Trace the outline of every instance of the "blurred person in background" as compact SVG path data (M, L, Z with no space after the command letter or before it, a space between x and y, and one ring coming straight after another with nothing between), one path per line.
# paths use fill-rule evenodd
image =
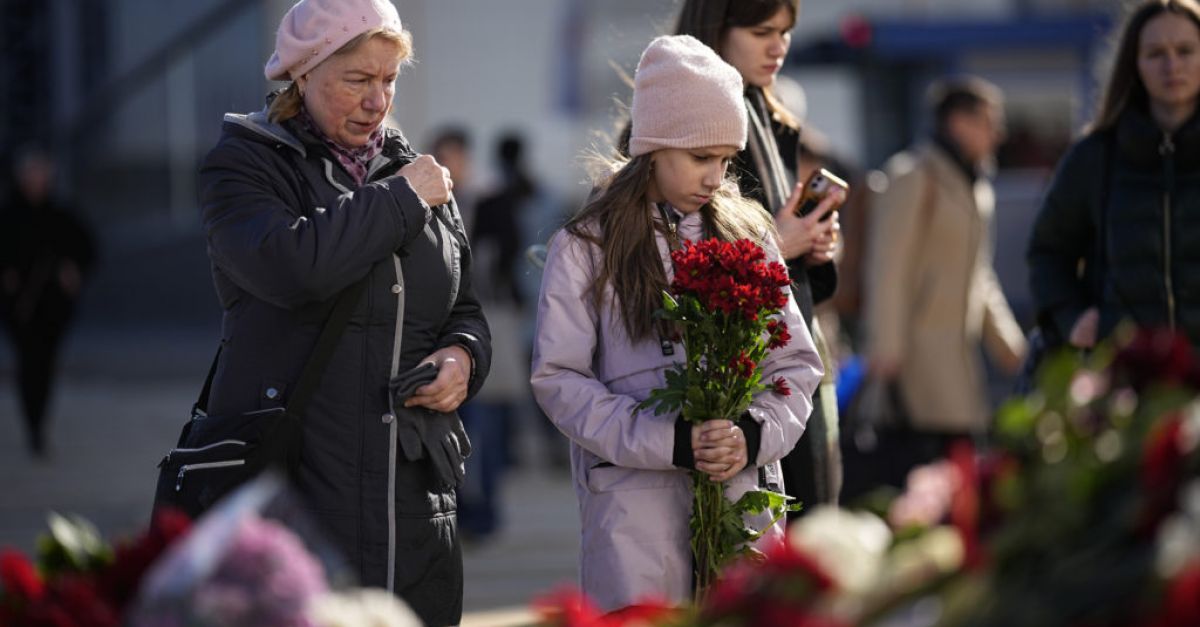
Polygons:
M95 260L95 244L90 230L71 208L54 197L55 165L49 156L37 148L29 148L18 155L15 165L12 195L0 210L0 319L10 335L15 350L18 386L30 452L39 458L47 455L47 416L60 345L73 319L85 279Z
M997 146L1005 136L1002 94L996 86L973 76L938 81L929 89L928 100L933 119L933 137L889 159L885 168L891 184L875 197L871 208L865 273L866 351L871 378L893 386L906 423L883 433L871 458L846 458L846 497L853 498L884 482L900 486L911 468L942 456L950 440L986 434L991 418L980 352L981 343L1002 370L1015 374L1025 354L1024 335L1016 322L994 272L991 227L995 193L988 178Z
M269 96L266 110L247 115L227 114L218 145L204 158L199 177L203 222L217 295L224 310L222 347L208 405L209 418L285 407L337 297L353 285L365 285L304 415L299 465L291 476L312 517L348 561L363 586L386 588L404 599L427 625L458 625L462 612L463 570L454 495L469 448L455 410L479 389L490 368L489 329L471 285L471 251L452 195L449 172L428 155L416 155L398 130L383 125L392 104L397 76L413 45L392 3L385 0L301 0L283 17L265 76L289 84ZM437 374L405 400L393 395L388 385L424 362ZM415 452L408 442L419 436Z
M791 32L799 16L799 0L685 0L675 33L694 36L714 50L742 75L750 132L746 147L738 153L731 168L743 194L759 202L775 219L782 254L787 262L795 296L824 363L831 363L831 352L814 314L814 306L831 298L837 286L837 272L833 261L838 245L840 226L837 212L823 222L816 212L803 219L794 213L803 181L794 180L798 160L799 122L772 91L790 46ZM803 502L805 509L789 516L802 515L820 503L837 503L841 481L841 462L838 444L838 419L834 382L834 367L827 367L805 433L794 450L783 459L783 471L789 494Z
M472 143L470 134L465 127L451 125L438 130L430 143L429 153L438 163L447 168L453 188L453 195L467 233L471 233L474 224L475 208L478 201L478 187L471 162Z
M1085 350L1110 335L1123 318L1142 326L1172 328L1186 335L1194 348L1200 346L1200 173L1200 121L1196 115L1200 86L1200 4L1192 0L1148 0L1138 5L1125 22L1100 109L1088 133L1062 158L1034 225L1027 255L1040 329L1048 345L1068 344Z

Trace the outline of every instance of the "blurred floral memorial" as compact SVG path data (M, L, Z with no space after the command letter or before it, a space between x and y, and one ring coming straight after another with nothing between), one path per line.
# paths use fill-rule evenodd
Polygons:
M884 625L889 626L993 626L1180 627L1200 624L1200 364L1187 338L1166 330L1127 330L1118 340L1083 357L1069 352L1048 356L1030 393L1010 400L999 410L993 448L978 452L966 440L954 445L946 458L910 472L904 491L868 512L821 506L789 528L787 542L770 550L762 561L741 559L724 568L707 597L688 607L670 607L653 599L615 613L601 614L576 591L559 591L534 603L545 625L580 627L629 625L782 626Z
M108 545L90 523L77 517L49 516L49 532L39 540L36 561L10 549L0 552L0 625L39 627L176 627L294 627L377 626L416 627L421 623L408 607L386 590L356 588L340 558L323 541L278 477L268 473L239 489L193 525L184 513L170 509L157 510L148 529L131 539Z
M696 425L712 419L727 419L735 422L748 409L755 395L763 392L790 395L785 379L762 382L762 363L769 351L785 346L791 338L786 324L776 318L789 299L785 289L790 283L785 267L776 262L766 263L763 248L748 239L727 243L714 238L694 243L689 241L670 253L675 271L669 292L664 292L659 318L679 332L687 359L666 372L666 387L654 390L638 409L654 408L656 415L679 410L684 420ZM693 509L689 520L695 576L696 599L702 597L726 563L735 556L750 554L749 544L766 532L747 527L742 516L770 511L773 525L791 508L785 495L763 490L748 491L733 503L724 494L724 484L699 471L692 471Z

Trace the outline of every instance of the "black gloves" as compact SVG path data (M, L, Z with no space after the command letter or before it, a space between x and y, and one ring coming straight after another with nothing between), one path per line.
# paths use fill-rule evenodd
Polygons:
M427 452L436 477L443 485L457 486L461 484L465 471L464 459L471 454L471 446L461 420L456 413L441 413L422 406L404 407L404 401L413 395L416 389L435 380L438 373L438 367L428 361L416 367L398 375L388 384L392 395L398 430L398 440L405 458L411 461L422 459Z

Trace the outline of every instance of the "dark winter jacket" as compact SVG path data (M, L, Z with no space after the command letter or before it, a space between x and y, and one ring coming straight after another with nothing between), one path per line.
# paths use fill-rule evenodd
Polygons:
M474 362L469 394L477 392L491 364L488 326L470 285L470 253L455 203L429 209L396 171L415 157L400 132L388 129L383 152L371 164L367 182L359 189L322 142L291 122L273 124L261 113L226 116L221 140L203 162L199 180L204 224L217 294L223 308L222 351L209 402L210 415L226 415L284 406L339 292L365 276L368 282L303 418L304 439L296 484L316 519L359 574L361 584L393 589L430 625L458 624L461 615L462 565L456 530L454 487L435 480L428 457L411 462L398 455L395 412L388 390L388 381L439 348L459 343L469 351Z
M793 292L804 319L809 328L825 366L826 373L816 395L804 435L794 448L781 462L787 493L811 507L820 504L836 504L841 487L841 458L838 446L838 415L835 399L834 376L827 342L814 318L814 306L830 298L836 289L837 273L833 262L811 267L802 258L788 259L789 274L793 283ZM799 152L799 131L775 121L767 109L763 92L758 87L749 87L744 94L750 122L747 147L738 153L732 166L742 194L757 201L772 215L781 208L794 186ZM755 145L764 148L764 158L755 160ZM768 199L782 195L775 204ZM768 185L775 189L775 194L767 190ZM759 137L758 128L764 131Z
M1041 323L1065 339L1082 312L1093 305L1100 309L1100 337L1108 336L1120 320L1128 318L1143 326L1175 327L1190 338L1193 346L1200 346L1200 248L1194 244L1200 240L1200 117L1195 116L1172 135L1162 132L1146 113L1130 107L1111 131L1092 133L1077 143L1062 160L1035 224L1028 253L1032 288ZM1103 236L1098 246L1096 232L1103 227ZM1085 260L1086 272L1079 272L1080 260Z

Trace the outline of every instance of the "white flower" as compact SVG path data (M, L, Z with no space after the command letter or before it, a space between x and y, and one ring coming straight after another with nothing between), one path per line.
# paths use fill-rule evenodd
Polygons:
M381 589L366 588L326 594L313 601L309 606L308 617L316 627L422 627L422 623L409 607L393 594Z
M956 529L946 526L932 527L915 538L900 543L890 552L882 589L893 593L914 589L938 576L956 571L964 563L965 551L961 536Z
M1180 490L1180 511L1174 514L1162 523L1157 539L1156 568L1159 575L1165 579L1169 579L1174 576L1187 564L1200 557L1200 480L1193 480Z
M879 517L867 512L853 512L832 506L820 506L790 526L789 541L795 546L814 557L817 561L834 579L840 589L852 594L863 594L871 588L879 575L883 558L891 542L892 536L888 526Z

